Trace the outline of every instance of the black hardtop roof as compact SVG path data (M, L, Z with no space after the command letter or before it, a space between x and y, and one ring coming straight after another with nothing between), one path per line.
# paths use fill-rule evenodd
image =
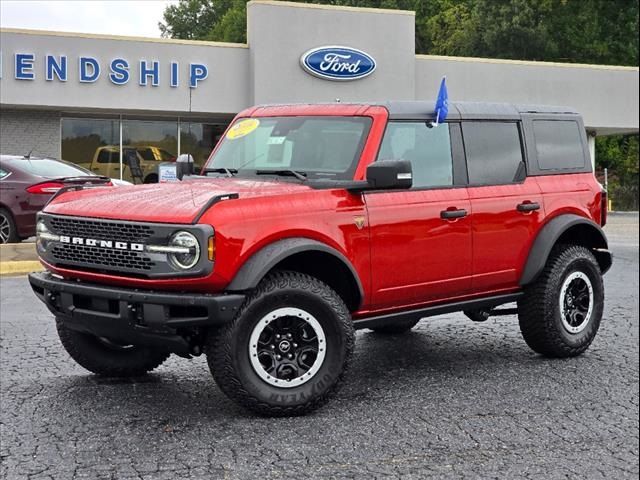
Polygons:
M448 119L519 119L521 114L528 113L578 115L577 111L571 107L542 105L532 105L501 103L480 102L449 102ZM376 104L387 108L391 118L432 118L435 114L435 102L429 101L390 101Z

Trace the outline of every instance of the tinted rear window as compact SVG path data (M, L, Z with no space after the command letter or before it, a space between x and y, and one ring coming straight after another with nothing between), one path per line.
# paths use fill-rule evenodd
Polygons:
M523 157L519 128L516 122L463 122L462 126L468 169L469 183L473 185L506 184L515 182Z
M582 144L582 140L578 123L574 121L554 120L534 120L533 125L539 169L544 170L575 169L579 169L585 167L585 155Z
M15 161L11 164L24 171L38 176L51 178L58 177L72 177L92 175L91 172L69 164L51 159L25 159Z

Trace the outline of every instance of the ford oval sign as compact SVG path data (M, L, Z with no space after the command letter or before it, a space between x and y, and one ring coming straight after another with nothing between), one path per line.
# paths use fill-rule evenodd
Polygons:
M349 81L363 78L371 74L376 68L376 63L373 57L362 51L353 48L341 46L325 46L312 49L304 53L301 57L300 61L302 68L312 75L324 79L338 81Z

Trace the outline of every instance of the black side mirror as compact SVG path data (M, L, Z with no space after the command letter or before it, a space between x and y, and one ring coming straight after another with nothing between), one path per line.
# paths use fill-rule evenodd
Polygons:
M185 175L192 175L194 172L194 161L193 157L189 154L180 154L176 160L176 178L181 181Z
M373 163L368 166L366 173L366 180L370 187L374 189L407 189L412 187L412 166L410 161L406 160L382 160Z

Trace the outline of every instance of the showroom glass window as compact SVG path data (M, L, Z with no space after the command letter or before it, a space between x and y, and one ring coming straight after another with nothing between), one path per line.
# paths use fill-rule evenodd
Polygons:
M214 124L193 122L189 122L182 120L180 127L180 149L181 153L187 153L193 155L195 165L199 168L203 166L218 141L222 136L227 127L227 124Z
M124 152L128 153L123 160L123 179L137 183L154 183L158 181L158 167L160 163L175 161L178 154L178 121L153 121L124 119L122 126L122 141ZM140 176L136 176L137 168L131 168L130 163L137 160Z
M72 162L89 169L102 151L112 149L117 149L119 144L119 121L115 119L64 118L62 120L62 136L61 155L62 159ZM115 162L119 163L119 155Z
M123 122L123 147L135 147L141 158L145 161L149 161L162 162L175 160L178 154L177 127L177 121L161 121L127 120L126 118Z
M159 164L163 162L174 162L179 154L186 153L193 155L196 165L200 167L205 163L215 145L223 134L228 124L224 121L208 123L204 121L181 121L177 118L168 120L126 119L122 119L122 144L124 148L122 178L137 183L157 181ZM62 158L82 166L98 174L120 179L120 119L73 118L65 117L62 121ZM133 172L143 174L134 178L129 167L130 162L138 163L140 170L134 167Z

